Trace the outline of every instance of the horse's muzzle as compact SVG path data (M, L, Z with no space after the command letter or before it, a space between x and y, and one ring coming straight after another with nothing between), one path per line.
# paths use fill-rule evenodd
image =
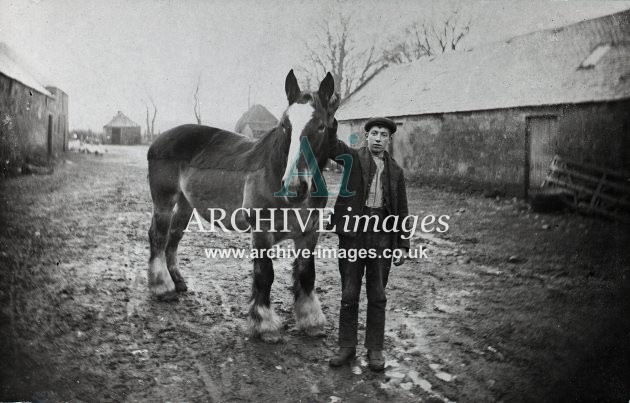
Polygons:
M309 193L309 181L300 179L302 180L297 181L293 181L289 184L287 188L290 194L296 195L291 197L286 197L286 200L290 203L299 203L303 201L308 197Z

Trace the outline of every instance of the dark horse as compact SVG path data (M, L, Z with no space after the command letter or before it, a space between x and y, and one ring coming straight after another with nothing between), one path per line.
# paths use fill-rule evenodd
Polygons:
M334 80L329 72L316 92L301 91L292 70L286 77L285 88L289 105L277 126L256 142L235 133L200 125L183 125L167 131L155 140L148 151L149 181L154 210L150 231L149 286L153 294L162 299L172 299L176 292L186 291L187 287L177 265L177 248L185 230L192 221L193 208L208 221L215 219L208 209L223 209L230 218L235 211L237 220L225 225L228 230L247 227L255 228L257 218L261 217L259 231L252 231L252 249L269 249L275 244L286 239L293 239L296 249L314 250L318 239L317 224L319 216L317 208L324 208L327 197L312 197L310 192L315 191L312 178L291 174L291 168L296 164L298 172L307 172L306 158L300 158L300 143L305 136L308 140L321 172L327 160L327 128L332 123L338 104L338 97L334 92ZM274 277L272 261L268 256L254 258L253 280L248 319L251 334L269 342L279 341L281 323L270 305L270 292ZM293 263L294 305L297 327L311 336L324 334L325 318L314 290L315 272L314 257L298 256ZM286 208L297 209L307 229L303 231L293 210L288 215L289 221L285 223L283 214L271 213L272 208L279 209ZM295 197L273 197L284 185ZM272 221L277 232L270 231ZM282 232L286 225L288 232Z

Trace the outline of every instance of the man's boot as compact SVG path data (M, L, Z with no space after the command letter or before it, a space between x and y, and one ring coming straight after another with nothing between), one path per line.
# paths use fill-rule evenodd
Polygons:
M368 350L368 365L371 370L376 371L383 371L385 366L385 360L382 351L378 350Z
M329 361L330 366L337 367L344 365L348 363L355 357L356 353L356 347L340 347L338 351Z

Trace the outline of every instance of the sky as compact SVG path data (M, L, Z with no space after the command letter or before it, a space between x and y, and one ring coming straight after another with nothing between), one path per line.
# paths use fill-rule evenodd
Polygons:
M288 70L304 65L306 58L304 41L310 41L318 23L335 18L341 12L352 14L357 47L381 42L402 31L404 26L417 20L436 21L456 9L471 22L470 33L461 41L460 50L534 31L555 27L628 9L630 1L418 1L404 0L382 1L372 0L354 1L332 0L318 2L278 0L264 1L141 0L113 1L79 0L0 0L0 39L19 55L23 64L44 84L58 87L69 95L70 128L100 130L119 110L146 129L146 104L152 99L157 107L156 130L164 131L179 124L196 122L193 111L193 92L200 77L201 116L204 124L231 130L248 105L248 92L252 103L264 104L278 118L287 106L284 83Z

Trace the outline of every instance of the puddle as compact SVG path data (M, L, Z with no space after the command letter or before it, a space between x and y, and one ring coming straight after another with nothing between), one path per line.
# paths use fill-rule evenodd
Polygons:
M388 312L388 329L385 334L393 339L395 347L386 361L385 374L387 381L380 386L385 389L398 388L409 391L416 387L445 402L451 402L432 389L433 385L427 380L422 377L414 367L420 361L431 357L431 351L427 337L427 330L423 325L423 318L429 315L424 315L422 311L412 312L396 309L398 310ZM442 370L442 364L432 363L428 366L437 378L450 383L456 377ZM445 304L441 304L442 310L447 310Z

